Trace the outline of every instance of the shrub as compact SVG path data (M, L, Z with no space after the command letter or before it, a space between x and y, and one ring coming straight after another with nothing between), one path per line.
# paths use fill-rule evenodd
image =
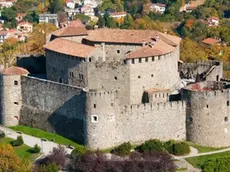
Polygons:
M190 152L190 148L188 144L184 142L170 142L172 143L168 143L167 146L165 146L168 152L170 153L178 156L188 154Z
M126 142L122 144L112 150L111 153L113 153L121 156L130 155L132 147L133 146L129 143L131 142Z
M31 153L40 153L41 149L36 143L32 149L31 148Z
M16 140L12 141L11 145L12 143L12 146L22 146L20 145L24 144L24 142L22 136L18 136Z
M205 172L230 172L230 158L228 157L224 158L211 159L205 162L202 166L202 171Z
M146 151L151 151L153 150L161 152L165 150L163 144L163 143L156 139L153 139L146 141L142 144L136 147L135 150L137 150L137 151L142 153Z
M74 149L71 153L71 157L74 158L80 158L84 153L85 155L86 149L83 147L78 147Z
M4 132L0 130L0 138L5 138L5 133Z
M56 164L52 163L51 164L38 166L34 168L36 169L32 170L35 172L58 172L58 168Z

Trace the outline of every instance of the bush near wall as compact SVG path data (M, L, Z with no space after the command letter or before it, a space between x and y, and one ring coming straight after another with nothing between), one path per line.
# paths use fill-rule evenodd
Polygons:
M190 153L190 148L188 144L184 142L177 142L173 141L169 141L165 143L165 148L169 153L177 156L184 155Z
M130 155L132 147L131 143L130 142L126 142L122 144L112 150L111 153L112 153L122 156Z
M40 153L41 149L36 143L33 148L30 150L32 154L33 153Z
M84 147L78 147L74 149L71 153L71 157L75 159L75 158L79 158L86 153L87 149Z
M155 139L151 139L151 140L146 141L142 144L136 147L135 150L142 153L147 151L151 151L153 150L161 152L165 150L163 142L162 142L159 140Z
M0 138L5 138L5 133L4 132L0 130Z

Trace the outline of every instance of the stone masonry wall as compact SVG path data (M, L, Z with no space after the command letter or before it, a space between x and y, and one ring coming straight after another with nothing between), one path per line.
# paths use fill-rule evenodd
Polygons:
M98 119L98 123L92 123L90 113L88 113L86 121L88 121L87 128L88 133L91 133L88 137L88 143L92 143L88 145L88 146L94 149L101 148L106 148L118 145L124 142L131 141L129 142L137 144L146 140L156 138L162 140L168 140L173 139L178 140L182 140L186 138L185 121L185 106L184 102L171 102L165 103L153 104L151 103L147 104L133 105L123 106L119 108L114 108L110 106L110 103L103 105L106 106L105 111L97 110L99 111L90 111L94 114L100 114Z
M230 98L230 90L203 91L194 91L184 90L183 95L187 102L186 104L187 108L186 113L186 121L187 139L201 145L207 146L218 147L225 147L230 146L230 134L229 136L230 128L230 102L229 104Z
M74 140L80 143L84 143L84 117L85 111L86 97L85 92L81 89L77 87L72 87L67 85L39 79L30 77L23 77L23 75L21 79L22 91L22 104L21 113L20 124L24 125L39 128L51 132L57 133Z

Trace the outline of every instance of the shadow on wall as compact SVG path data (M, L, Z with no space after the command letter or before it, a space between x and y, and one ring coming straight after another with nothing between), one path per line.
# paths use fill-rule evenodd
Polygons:
M45 74L46 72L46 57L43 55L35 55L37 56L31 55L27 55L29 56L21 56L17 57L17 63L16 61L17 66L27 69L31 74Z
M56 110L52 112L41 110L37 107L35 102L34 106L29 106L23 105L21 109L21 117L19 123L21 125L23 125L38 128L52 133L56 133L72 140L80 144L84 144L84 125L85 109L86 99L85 94L82 93L81 95L75 96L72 97Z

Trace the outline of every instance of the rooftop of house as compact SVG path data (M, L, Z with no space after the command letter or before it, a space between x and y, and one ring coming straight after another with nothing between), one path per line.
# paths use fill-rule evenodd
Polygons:
M219 21L219 18L214 16L210 17L206 20L210 21L211 20L215 20Z
M181 38L174 36L162 33L157 31L151 30L134 30L116 29L112 29L104 28L106 29L102 29L92 30L88 31L88 37L87 35L86 39L93 42L105 42L133 44L141 44L150 42L158 35L160 38L162 40L168 44L172 46L176 46L179 45Z
M27 25L33 26L32 25L34 24L27 22L22 22L18 23L18 26Z
M26 75L30 73L25 69L20 67L12 66L8 68L5 68L2 72L2 74L7 75Z
M153 3L151 4L157 6L162 7L166 7L166 5L162 3Z
M194 1L190 1L188 4L187 10L189 8L194 9L201 5L203 5L205 2L205 0L192 0Z
M126 58L129 59L140 58L156 56L167 54L174 51L175 49L176 48L172 46L163 41L159 38L158 40L154 41L153 41L147 45L139 48L125 55Z
M151 93L164 92L171 92L171 90L169 89L165 89L155 88L151 88L147 90L144 91L147 93Z
M206 38L208 39L204 39L202 42L202 43L210 45L214 45L220 42L221 41L213 38Z
M77 57L83 58L87 58L94 49L95 51L95 47L82 44L68 40L60 38L58 38L50 42L45 45L44 44L44 48L49 50L54 51L58 53L60 53Z
M83 24L81 23L78 22L80 21L71 21L73 22L69 22L67 27L64 27L60 29L53 32L52 35L59 36L72 36L87 35L87 30Z

